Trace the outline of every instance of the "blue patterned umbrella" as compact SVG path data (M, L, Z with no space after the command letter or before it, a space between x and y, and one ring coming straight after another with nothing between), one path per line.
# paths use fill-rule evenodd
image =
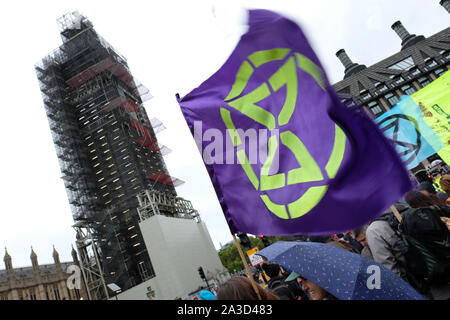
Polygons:
M277 263L289 272L295 272L316 284L340 300L424 300L425 298L415 291L410 285L395 274L380 264L338 247L321 243L307 242L293 242L279 241L263 249L257 253L270 261Z

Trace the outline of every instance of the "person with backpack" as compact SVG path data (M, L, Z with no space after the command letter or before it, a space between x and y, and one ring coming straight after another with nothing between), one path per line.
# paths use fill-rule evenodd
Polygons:
M404 196L411 208L404 213L399 227L399 231L408 248L405 255L407 263L407 270L411 279L424 291L428 293L433 299L438 300L450 299L450 231L444 219L450 217L450 208L442 201L437 201L438 197L427 196L417 190L412 190Z
M262 268L266 274L270 277L268 284L268 289L276 294L283 300L300 300L307 299L305 295L296 282L292 281L288 282L285 281L289 274L286 274L281 266L275 263L269 262L268 264L267 262L262 264Z
M432 207L432 206L436 207L435 209L439 210L441 216L449 218L450 216L450 208L442 198L440 198L434 194L432 194L425 192L419 188L412 190L404 195L405 200L411 208Z
M375 219L366 229L366 239L374 261L378 262L405 280L407 280L405 267L406 263L404 255L406 251L405 246L400 236L396 231L399 223L394 214L390 209L382 214L379 218ZM408 209L408 207L398 202L394 205L397 210L401 214Z

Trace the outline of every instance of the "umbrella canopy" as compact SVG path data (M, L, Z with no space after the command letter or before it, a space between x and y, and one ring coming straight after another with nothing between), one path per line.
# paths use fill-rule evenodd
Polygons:
M295 242L279 241L261 250L257 254L282 266L287 272L295 272L311 281L339 299L344 300L425 300L422 296L418 293L406 282L382 265L356 254L335 246L320 243L308 242Z

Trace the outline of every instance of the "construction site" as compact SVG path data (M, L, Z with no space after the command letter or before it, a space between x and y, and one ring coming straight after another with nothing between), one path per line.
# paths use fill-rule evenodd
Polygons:
M175 188L181 181L170 176L163 158L170 150L157 142L156 133L165 127L156 119L149 120L142 103L151 97L149 90L133 77L124 58L94 30L93 25L87 18L77 12L71 12L57 20L63 44L40 61L35 66L46 112L75 224L77 249L90 299L105 299L135 286L155 276L153 265L139 226L139 221L152 215L193 219L199 219L198 214L189 201L178 197ZM115 284L116 291L107 288L109 284Z

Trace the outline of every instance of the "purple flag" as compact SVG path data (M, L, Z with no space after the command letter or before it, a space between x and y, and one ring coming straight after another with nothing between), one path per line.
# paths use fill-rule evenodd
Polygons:
M293 22L275 13L264 10L250 10L249 15L249 31L243 35L234 51L222 67L199 87L179 100L180 107L202 153L204 161L232 233L248 233L258 235L328 234L350 230L375 218L412 187L407 172L393 147L374 123L363 115L350 110L342 104L328 81L321 65L300 28Z

